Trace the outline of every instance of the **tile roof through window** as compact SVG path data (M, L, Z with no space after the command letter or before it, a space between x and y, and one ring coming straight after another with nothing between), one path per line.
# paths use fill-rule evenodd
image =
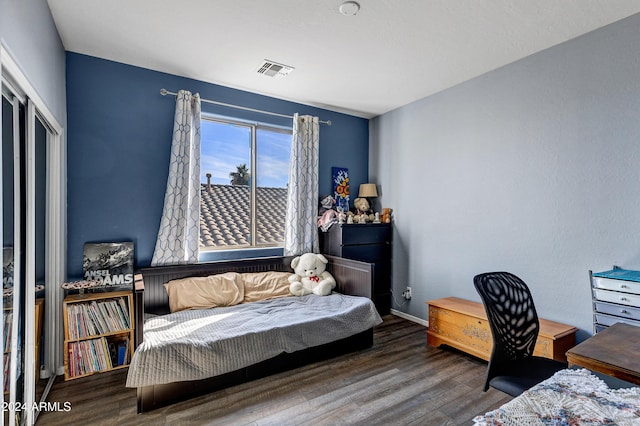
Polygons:
M250 246L250 187L242 185L237 185L201 184L200 244L200 248L232 248L236 246ZM257 226L256 245L274 245L281 244L284 240L284 226L286 210L287 188L257 187Z

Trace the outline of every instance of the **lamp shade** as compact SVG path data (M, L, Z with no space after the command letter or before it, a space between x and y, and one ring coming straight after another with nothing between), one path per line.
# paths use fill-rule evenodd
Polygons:
M377 191L376 184L372 183L364 183L366 184L361 184L359 187L359 194L358 196L363 198L370 197L377 197L378 195Z

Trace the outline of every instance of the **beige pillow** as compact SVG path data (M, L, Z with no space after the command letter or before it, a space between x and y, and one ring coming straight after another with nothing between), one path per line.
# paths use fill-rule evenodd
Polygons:
M289 272L279 272L271 271L269 272L247 273L241 274L245 285L244 294L244 303L250 302L288 296L292 295L289 290L289 283L288 278L293 274Z
M191 277L169 281L168 283L164 284L169 298L170 311L175 312L187 309L205 309L215 307L236 305L243 302L244 296L244 283L239 273L232 272L221 274L205 277Z

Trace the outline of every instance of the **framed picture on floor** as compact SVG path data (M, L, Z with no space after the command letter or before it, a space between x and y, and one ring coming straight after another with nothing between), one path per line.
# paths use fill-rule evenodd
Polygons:
M84 280L100 281L102 289L132 289L134 281L133 267L134 259L134 246L133 242L119 242L115 243L85 243L84 248L83 267Z

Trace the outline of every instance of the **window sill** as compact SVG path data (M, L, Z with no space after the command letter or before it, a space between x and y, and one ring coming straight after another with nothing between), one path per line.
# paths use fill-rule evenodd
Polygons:
M200 252L198 260L200 262L207 262L221 260L231 260L262 257L281 256L283 255L283 247L270 247L268 248L236 249L232 250L221 250Z

